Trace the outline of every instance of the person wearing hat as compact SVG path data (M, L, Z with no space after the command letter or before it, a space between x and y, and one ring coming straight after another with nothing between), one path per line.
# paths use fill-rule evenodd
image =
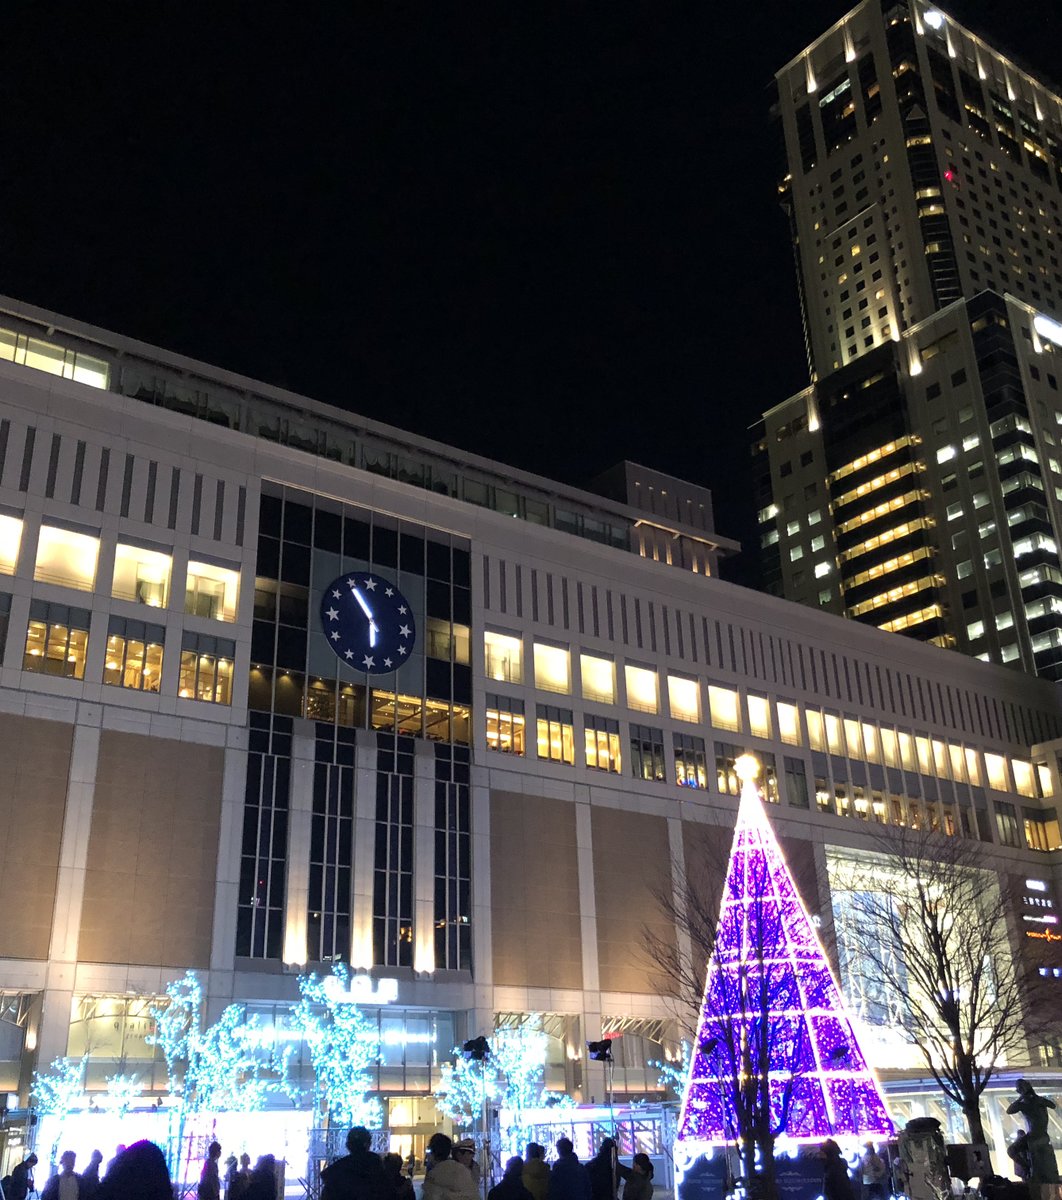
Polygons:
M477 1192L470 1169L452 1157L453 1143L447 1135L437 1131L429 1140L426 1150L431 1162L422 1187L421 1200L476 1200Z
M468 1167L472 1175L473 1181L478 1191L481 1180L481 1172L479 1163L475 1159L475 1144L473 1139L466 1137L456 1142L453 1147L454 1160Z

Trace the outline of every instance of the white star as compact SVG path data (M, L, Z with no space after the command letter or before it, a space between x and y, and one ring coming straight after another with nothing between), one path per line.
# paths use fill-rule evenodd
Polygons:
M408 652L404 646L399 646L398 649L399 654L404 656Z
M349 660L353 658L353 652L350 648L345 651L344 657Z
M339 598L341 594L338 589L332 589L332 596L335 598Z
M364 585L367 590L372 591L376 589L377 584L376 580L370 578L366 579Z
M401 615L405 615L408 611L406 605L401 605L398 610Z
M385 591L385 596L390 597L394 596L394 588L388 587Z
M373 657L369 655L365 655L363 661L364 665L366 669L370 669L374 667L375 663Z
M333 631L330 636L333 641L338 641L340 637L340 633L337 631Z
M400 635L404 637L409 637L411 632L409 626L402 624L399 629Z
M389 668L392 666L392 659L388 657L384 659L384 665Z
M331 608L327 610L327 615L329 619L333 621L338 619L338 612L335 608Z
M349 588L354 589L357 585L357 580L353 578L347 578L347 584Z

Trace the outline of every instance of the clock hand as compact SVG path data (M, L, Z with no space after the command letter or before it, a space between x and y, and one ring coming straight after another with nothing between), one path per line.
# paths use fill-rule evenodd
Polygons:
M375 647L378 628L374 620L373 612L360 592L357 587L352 587L351 590L356 600L369 622L369 642L370 648Z

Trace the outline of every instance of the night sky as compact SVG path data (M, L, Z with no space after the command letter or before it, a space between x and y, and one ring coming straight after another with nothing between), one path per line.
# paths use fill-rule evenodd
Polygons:
M718 531L752 545L755 506L746 475L749 423L807 382L791 251L775 192L779 169L767 127L767 86L775 71L848 10L843 1L617 5L522 3L175 3L36 4L10 0L0 30L0 291L527 469L578 484L625 456L706 485L714 490ZM1062 14L1058 0L957 0L947 11L1046 75L1062 75Z

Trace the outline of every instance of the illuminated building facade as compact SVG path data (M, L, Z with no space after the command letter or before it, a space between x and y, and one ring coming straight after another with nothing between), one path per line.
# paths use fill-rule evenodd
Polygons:
M649 1060L677 1052L675 1018L639 950L646 923L672 945L678 936L654 908L653 890L731 833L741 792L734 761L746 750L760 758L771 818L810 915L831 947L837 871L877 823L915 823L990 844L1001 869L1030 880L1028 911L1015 927L1062 985L1057 929L1061 711L1054 685L727 584L715 564L732 545L714 533L708 492L629 465L581 492L22 304L0 299L0 744L0 1090L25 1104L33 1068L87 1053L90 1092L118 1068L138 1074L149 1098L165 1095L164 1068L149 1043L148 1001L189 968L201 972L211 1020L231 1001L243 1002L277 1038L300 971L348 961L383 1040L377 1081L392 1129L412 1147L437 1123L429 1096L455 1043L533 1018L549 1036L548 1085L585 1099L605 1097L603 1067L587 1058L585 1042L615 1035L617 1097L662 1094ZM1032 1052L1045 1070L1055 1063L1049 1046Z
M1062 677L1062 567L1058 551L1062 519L1062 397L1059 393L1062 285L1057 239L1062 203L1062 99L933 5L866 0L779 72L773 113L786 156L780 196L790 219L811 375L811 386L767 412L754 431L765 583L774 593L876 626L1056 679Z

